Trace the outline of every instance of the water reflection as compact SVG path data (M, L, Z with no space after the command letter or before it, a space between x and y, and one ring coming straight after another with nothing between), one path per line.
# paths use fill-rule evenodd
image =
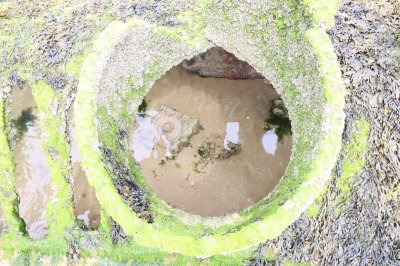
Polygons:
M83 221L86 226L89 227L90 225L90 220L89 218L90 210L86 210L84 213L77 216L77 219Z
M74 213L78 220L83 220L87 228L92 229L97 229L100 224L100 214L101 208L96 196L94 189L90 185L87 178L86 174L81 164L81 159L80 155L78 151L78 144L76 139L74 118L73 109L71 109L70 118L71 118L70 123L71 151L72 174L74 182L73 183L73 196L75 208Z
M228 150L230 149L228 146L229 142L234 144L238 144L239 142L239 122L228 122L226 125L226 135L224 139L224 148Z
M39 239L43 237L48 233L48 229L46 221L46 207L51 189L51 180L50 171L46 163L46 155L41 148L40 131L37 125L28 124L28 131L20 142L16 146L15 153L17 184L17 191L20 198L19 211L20 215L24 220L26 224L26 229L32 239Z
M262 144L264 149L266 153L273 155L275 155L275 152L277 148L278 138L277 134L275 133L275 129L270 129L272 130L269 130L263 135L262 140Z
M135 159L139 162L151 157L158 158L159 154L158 148L156 150L156 145L162 149L166 157L171 155L170 148L169 150L170 145L166 135L164 134L164 130L156 124L155 119L157 117L158 111L149 110L144 114L137 115L135 122L137 127L134 131L132 141L132 146L134 154Z
M42 149L40 124L34 118L39 116L35 101L30 87L26 86L22 89L14 86L12 90L11 117L20 134L18 139L12 147L15 165L16 183L16 188L19 198L19 214L26 224L26 229L30 237L36 239L44 237L48 232L48 228L46 220L46 207L51 194L51 175L50 170L46 162L47 161L46 154Z

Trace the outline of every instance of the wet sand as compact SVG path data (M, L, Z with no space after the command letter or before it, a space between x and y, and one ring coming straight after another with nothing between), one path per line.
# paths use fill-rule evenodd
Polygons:
M32 123L28 124L28 130L24 135L21 140L17 141L13 148L13 154L15 163L16 183L16 189L20 198L19 211L19 215L25 222L27 231L30 237L34 239L39 239L48 234L48 228L46 220L46 206L50 196L51 190L51 177L50 170L46 163L46 156L41 147L41 135L39 121L36 120ZM11 114L12 118L18 117L22 111L32 107L32 114L38 118L38 111L30 88L25 86L23 90L16 87L13 88L12 101L12 110Z
M204 129L190 139L191 147L186 147L177 155L175 160L167 160L164 165L159 165L164 151L158 147L143 157L143 149L134 157L141 158L139 163L143 173L150 187L155 190L158 195L171 206L204 216L216 216L244 209L264 198L275 186L284 173L290 158L292 142L290 135L278 143L275 132L264 132L264 120L269 111L270 101L279 98L277 92L263 80L232 80L213 78L203 78L195 74L189 73L177 66L157 81L146 96L148 105L147 112L154 115L162 105L168 105L173 107L179 112L194 118L199 119ZM218 160L198 172L194 164L199 160L198 148L207 137L212 134L218 134L226 139L230 138L237 139L241 145L241 152L225 160ZM158 130L151 126L151 122L147 121L149 133L143 134L148 136L160 134L151 131ZM154 137L149 140L155 142L163 137ZM154 149L154 145L147 145L148 149Z
M71 110L70 115L71 154L72 172L74 182L73 187L73 195L75 207L74 213L77 218L78 219L84 222L85 226L90 229L97 229L100 224L100 214L101 208L99 203L96 197L94 189L89 185L87 177L81 165L81 158L79 154L75 134L74 119L73 110Z

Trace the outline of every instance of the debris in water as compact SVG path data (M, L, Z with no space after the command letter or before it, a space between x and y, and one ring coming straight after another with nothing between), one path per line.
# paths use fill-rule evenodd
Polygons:
M135 130L132 139L132 147L134 154L135 159L139 162L145 159L150 158L154 151L155 144L159 142L163 137L158 127L152 123L153 118L152 114L148 113L147 112L146 116L140 116L136 117L137 128ZM154 157L157 158L157 154L154 154Z
M241 143L235 143L228 141L224 140L220 135L216 134L212 134L211 136L207 137L198 149L198 152L201 157L197 164L198 168L202 169L208 165L209 162L214 163L214 161L227 159L233 155L239 153L241 150Z

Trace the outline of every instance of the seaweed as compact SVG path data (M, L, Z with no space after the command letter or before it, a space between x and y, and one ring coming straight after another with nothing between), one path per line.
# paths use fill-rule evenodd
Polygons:
M28 128L29 124L33 123L36 118L36 117L32 112L32 108L29 108L22 111L20 116L18 118L14 119L12 119L12 123L15 127L17 130L17 135L18 137L22 137L28 130Z
M138 108L139 116L144 117L145 115L145 114L147 107L147 102L143 97L143 100L141 104L140 104Z
M291 126L291 122L288 116L287 110L282 106L272 103L272 105L270 109L268 118L266 119L266 123L271 124L277 126L276 130L275 128L275 133L277 134L279 142L280 141L282 140L284 136L293 134L292 133ZM281 115L276 114L272 111L277 107L282 108L283 110L283 114Z

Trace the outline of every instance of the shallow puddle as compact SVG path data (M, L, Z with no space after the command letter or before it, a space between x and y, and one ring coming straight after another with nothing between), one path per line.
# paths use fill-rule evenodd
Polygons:
M41 135L39 121L36 119L32 121L23 121L22 125L25 125L25 132L21 134L21 138L17 140L13 148L16 178L16 189L20 199L19 210L19 215L25 222L27 231L30 237L34 239L39 239L45 236L48 232L48 227L46 221L46 206L50 196L51 190L51 177L50 170L46 163L46 155L43 151L41 145ZM13 87L12 100L12 111L11 113L12 119L16 119L26 112L38 118L38 111L30 88L26 86L22 89Z
M98 229L100 222L100 205L96 197L94 189L89 185L87 177L81 165L81 157L79 156L76 138L75 135L74 119L73 110L71 110L70 115L70 126L71 148L71 162L73 167L72 172L74 182L73 187L73 195L75 207L74 213L78 220L81 220L84 224L86 228L93 229Z
M7 230L7 226L3 213L1 207L0 210L0 235L6 232Z
M132 146L135 156L150 187L154 189L159 196L171 206L204 216L215 216L233 212L250 206L262 199L274 188L284 173L290 158L292 143L290 136L286 136L279 142L274 130L264 131L265 119L271 106L271 101L279 98L277 92L263 80L231 80L215 78L203 78L195 74L189 73L177 65L157 81L146 96L147 110L145 117L137 117L137 122L133 133ZM167 132L178 129L182 134L182 125L191 124L180 119L184 116L198 120L203 128L189 139L190 146L184 148L171 159L165 159L164 155L168 152L168 145L171 141L168 137ZM234 144L240 144L236 154L225 156L218 156L218 159L204 163L203 155L199 148L204 146L205 140L212 149L227 148ZM163 105L175 108L181 123L171 120L166 129L156 123L157 113Z

